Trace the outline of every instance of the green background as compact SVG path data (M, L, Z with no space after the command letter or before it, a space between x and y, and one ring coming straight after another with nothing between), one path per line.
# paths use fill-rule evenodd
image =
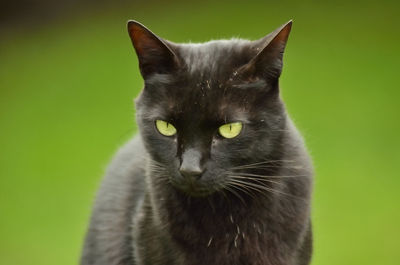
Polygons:
M316 171L313 201L313 218L315 238L313 265L399 265L400 255L400 198L399 89L399 29L398 25L399 3L384 1L205 1L193 2L149 1L113 6L77 9L74 15L65 16L39 26L12 28L2 33L0 45L0 264L23 264L58 265L77 264L94 196L105 168L114 153L135 131L133 99L144 84L138 72L137 60L126 31L126 20L133 18L143 23L160 36L176 42L200 42L212 39L236 37L255 39L260 38L290 19L294 20L285 55L285 66L281 81L283 97L291 115L303 134L313 158Z

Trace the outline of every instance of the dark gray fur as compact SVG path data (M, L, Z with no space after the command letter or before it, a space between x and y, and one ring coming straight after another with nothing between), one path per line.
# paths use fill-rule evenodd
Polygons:
M81 260L82 265L261 265L306 265L310 263L312 247L310 212L310 198L312 182L312 167L301 137L288 116L280 97L278 81L282 66L282 56L291 24L287 24L259 41L235 40L212 41L204 44L176 44L160 39L137 22L130 22L129 28L132 40L139 58L140 68L145 81L145 87L136 101L137 117L140 134L120 149L107 171L96 200ZM244 125L240 135L232 139L224 139L216 133L219 126L231 121L241 121ZM169 121L177 128L177 136L166 137L156 131L154 123L157 119ZM195 161L203 170L200 176L184 176L180 167L188 161ZM233 182L237 177L245 183Z

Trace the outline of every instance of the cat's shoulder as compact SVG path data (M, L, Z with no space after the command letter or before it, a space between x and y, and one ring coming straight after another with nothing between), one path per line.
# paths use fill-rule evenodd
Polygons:
M98 198L106 199L108 204L109 203L115 200L126 200L127 197L140 197L143 193L145 189L145 177L146 153L141 139L139 135L136 135L119 149L112 160L106 171L106 173L101 185Z
M136 135L121 147L119 149L112 160L107 170L107 175L123 174L128 173L129 176L130 171L137 169L144 164L146 158L146 154L140 135Z
M131 228L132 216L134 216L145 193L145 169L144 169L146 153L139 135L135 137L120 148L117 152L108 168L99 190L94 206L90 224L84 247L81 264L122 264L131 259ZM118 249L113 246L120 246Z

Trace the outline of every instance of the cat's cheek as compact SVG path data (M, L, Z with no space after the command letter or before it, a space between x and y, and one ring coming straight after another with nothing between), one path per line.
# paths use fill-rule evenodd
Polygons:
M210 148L210 154L211 158L216 157L214 156L218 153L222 143L221 144L221 139L218 139L218 137L214 137L212 140Z
M212 144L211 142L212 147L217 148L221 148L219 147L225 144L223 143L225 143L227 139L223 137L218 134L214 135L214 136L212 140Z
M176 160L177 155L177 141L176 137L169 137L161 135L160 133L155 131L152 127L148 126L141 131L145 146L150 156L153 159L157 161L170 166L174 165L174 160Z
M217 146L218 142L218 140L214 138L212 141L211 146L211 148L215 148Z

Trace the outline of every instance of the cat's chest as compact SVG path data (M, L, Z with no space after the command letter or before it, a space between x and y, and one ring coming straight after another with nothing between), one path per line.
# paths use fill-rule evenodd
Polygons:
M254 224L245 227L235 226L235 229L228 232L222 235L220 234L214 236L203 234L203 235L206 240L201 239L195 244L189 247L188 245L180 245L181 255L184 257L182 265L202 265L207 264L230 265L262 265L277 264L272 261L276 260L275 256L278 252L273 250L275 247L269 239L266 231L261 231L263 229ZM221 226L220 230L224 230Z

